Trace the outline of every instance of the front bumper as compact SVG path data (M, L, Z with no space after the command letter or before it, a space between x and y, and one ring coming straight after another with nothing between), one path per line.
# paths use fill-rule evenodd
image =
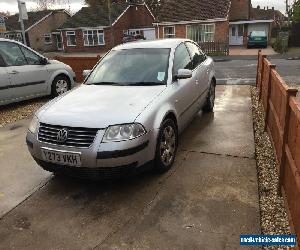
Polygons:
M156 131L151 131L142 137L129 141L119 142L101 143L105 130L99 130L92 145L88 148L78 148L58 145L54 145L42 142L39 142L37 134L27 133L26 142L30 153L37 163L43 168L48 171L86 178L95 178L110 177L121 175L127 175L132 173L142 166L154 159L156 144ZM42 153L42 148L46 148L55 151L75 152L81 155L81 167L73 167L47 162L43 160Z
M268 44L268 42L266 41L248 41L247 46L250 47L266 47Z

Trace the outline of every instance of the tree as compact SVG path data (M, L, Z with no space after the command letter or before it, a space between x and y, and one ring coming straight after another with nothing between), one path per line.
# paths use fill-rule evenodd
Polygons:
M94 6L98 4L96 3L100 3L102 4L108 2L112 3L113 2L125 2L138 3L145 2L153 13L155 17L157 13L161 4L164 0L85 0L85 3L91 6Z
M38 6L34 9L37 10L44 10L51 9L52 6L53 8L53 5L58 4L64 4L68 1L66 0L35 0L35 1L37 5Z
M293 5L292 12L292 18L293 22L297 22L296 23L300 22L300 0L296 1Z

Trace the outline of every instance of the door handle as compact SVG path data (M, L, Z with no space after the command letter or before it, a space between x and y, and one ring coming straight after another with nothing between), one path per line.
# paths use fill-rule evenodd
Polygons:
M10 74L18 74L19 72L15 70L14 70L10 72L8 73Z

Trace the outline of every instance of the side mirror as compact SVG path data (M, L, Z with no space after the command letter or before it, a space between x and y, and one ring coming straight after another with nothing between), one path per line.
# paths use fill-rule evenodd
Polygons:
M192 77L192 71L188 69L179 69L177 75L174 77L178 80L179 79L188 79Z
M40 60L40 64L43 65L47 65L48 63L48 59L44 57L43 56Z
M89 75L91 72L91 70L83 70L83 76L85 79L88 75L89 77Z

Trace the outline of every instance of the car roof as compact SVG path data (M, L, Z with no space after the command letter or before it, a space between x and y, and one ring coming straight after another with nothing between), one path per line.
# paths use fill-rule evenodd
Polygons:
M182 42L192 41L188 39L179 39L175 38L173 39L163 39L159 40L143 41L132 42L120 45L112 49L115 50L134 49L143 48L164 48L173 49L177 48Z
M4 41L18 43L16 44L25 45L23 44L22 43L15 40L3 38L0 38L0 41Z
M18 44L25 47L30 50L34 52L36 54L42 57L46 57L44 56L38 52L27 46L22 43L15 40L10 39L0 38L0 42L3 41L1 42L5 41Z

